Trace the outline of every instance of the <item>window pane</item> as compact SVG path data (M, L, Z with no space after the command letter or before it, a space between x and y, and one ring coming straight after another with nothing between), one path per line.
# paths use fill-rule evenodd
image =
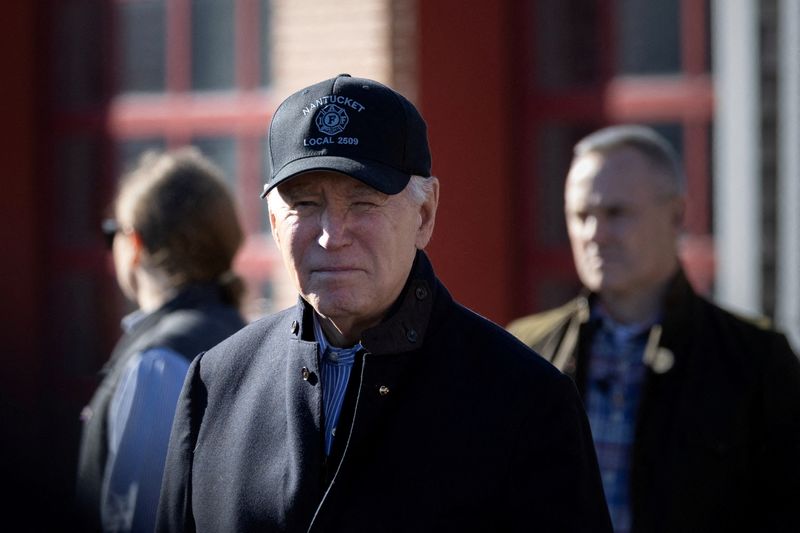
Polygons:
M537 193L530 199L531 205L527 208L537 213L535 222L537 230L536 236L537 242L546 247L568 245L564 213L564 184L571 160L573 147L580 139L595 129L592 125L552 124L543 125L537 138L536 154L537 166L534 170L536 175Z
M162 92L165 88L165 6L163 0L140 0L133 2L116 2L117 20L119 29L118 38L118 47L121 52L120 56L121 62L118 81L120 92Z
M235 63L234 44L234 8L232 0L193 0L192 5L192 88L198 90L230 89L234 86Z
M617 0L617 18L619 25L617 48L617 69L620 74L653 74L678 72L681 68L680 60L679 21L680 9L678 0L643 1L639 0Z
M557 88L577 84L585 84L598 80L600 73L599 57L600 53L598 23L597 3L583 0L540 0L532 4L535 31L527 33L533 41L527 46L533 46L536 65L536 84L544 88Z
M102 27L101 2L57 2L52 4L57 11L54 15L55 24L53 56L59 58L54 62L55 78L54 88L56 100L61 104L69 106L82 106L99 102L102 95L102 33L97 29Z
M141 156L146 152L151 150L160 152L164 150L166 145L164 139L156 137L150 138L126 139L118 142L117 149L116 174L117 179L123 174L128 172L134 168L138 163Z
M218 165L225 175L226 181L235 197L237 195L238 169L236 154L236 140L230 137L197 137L192 139L191 144L200 150L202 154Z
M271 28L272 22L272 13L271 8L272 4L272 0L261 0L260 5L260 55L261 59L260 66L260 85L266 87L272 83L272 32Z
M59 139L56 154L55 181L58 185L58 195L53 195L55 219L58 223L55 226L56 243L66 247L90 247L100 242L100 233L97 225L98 219L93 208L95 191L101 179L99 165L101 159L98 139L85 135Z
M683 126L679 123L656 123L652 124L645 124L655 130L667 140L675 151L680 161L682 161L683 157Z

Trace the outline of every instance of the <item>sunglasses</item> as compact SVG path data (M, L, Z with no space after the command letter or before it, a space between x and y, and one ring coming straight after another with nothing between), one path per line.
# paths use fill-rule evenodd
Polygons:
M110 251L113 247L114 239L117 233L123 229L121 227L115 219L111 218L107 218L102 221L101 225L101 229L105 242L106 246Z

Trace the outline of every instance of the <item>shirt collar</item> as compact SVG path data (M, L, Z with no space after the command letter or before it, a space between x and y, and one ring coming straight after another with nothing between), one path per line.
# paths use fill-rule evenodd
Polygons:
M602 304L597 300L591 309L591 317L599 322L602 328L611 333L618 342L624 342L632 339L649 331L654 324L659 320L651 320L625 324L615 321L608 313Z
M140 309L138 309L124 316L121 320L121 329L126 333L130 333L150 314Z
M337 364L352 364L358 351L363 348L360 342L349 348L341 348L332 346L326 337L318 316L314 311L313 319L314 334L319 346L319 352L322 358L326 363Z

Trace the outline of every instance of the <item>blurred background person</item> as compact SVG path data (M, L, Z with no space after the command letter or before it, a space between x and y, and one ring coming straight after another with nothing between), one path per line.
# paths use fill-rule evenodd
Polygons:
M153 531L165 456L177 399L191 359L245 325L238 308L245 286L230 268L243 238L233 198L225 186L221 172L195 149L186 148L166 153L147 152L137 167L122 180L114 205L114 218L105 220L102 227L112 251L118 284L125 296L139 307L121 321L124 333L100 373L102 381L82 413L83 427L78 468L77 491L79 512L88 529L108 531Z
M610 513L616 532L739 531L800 531L800 363L782 335L735 316L697 295L687 280L677 252L685 204L682 168L669 143L652 129L639 126L613 126L592 133L577 143L565 187L566 222L575 266L585 291L562 307L517 320L509 325L509 330L577 381L590 422Z

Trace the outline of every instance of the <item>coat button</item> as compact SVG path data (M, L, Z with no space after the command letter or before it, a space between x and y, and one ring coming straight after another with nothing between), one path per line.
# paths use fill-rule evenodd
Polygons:
M418 300L422 300L426 298L428 294L428 292L426 288L422 286L418 286L415 291L415 295Z
M310 376L310 372L307 367L303 367L301 371L302 378L304 381L308 381Z
M389 394L390 390L387 386L383 385L381 385L378 390L378 391L381 396L385 396Z
M291 323L291 330L292 334L297 335L297 334L299 330L299 325L297 321L296 320Z
M406 336L407 340L412 343L415 343L418 339L418 335L416 331L417 330L411 329L407 331Z

